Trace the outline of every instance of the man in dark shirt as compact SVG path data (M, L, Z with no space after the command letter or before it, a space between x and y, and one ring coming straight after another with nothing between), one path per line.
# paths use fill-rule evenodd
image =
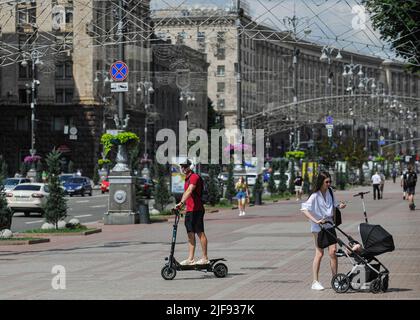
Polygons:
M180 202L176 206L177 209L181 209L184 205L186 206L185 225L188 235L189 253L188 258L180 263L181 265L208 264L207 247L207 238L204 232L204 212L205 212L201 197L203 189L203 181L201 177L192 171L192 164L189 159L185 163L181 164L181 169L185 176L184 193ZM195 248L196 244L195 233L199 237L202 250L202 258L196 262L194 260Z
M415 189L417 181L417 175L415 171L414 170L413 165L410 164L408 167L408 172L407 172L405 177L409 202L409 207L411 210L415 210L414 197L415 193Z
M296 201L300 201L302 196L303 190L303 179L300 173L301 172L298 172L296 177L294 181L296 196Z

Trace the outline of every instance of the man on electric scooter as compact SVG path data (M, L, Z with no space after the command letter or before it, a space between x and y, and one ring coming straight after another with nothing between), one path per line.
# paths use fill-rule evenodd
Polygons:
M190 160L187 159L185 163L180 164L182 173L185 174L184 192L180 202L176 205L176 209L180 210L184 205L186 206L185 225L187 231L189 252L188 258L180 263L181 265L208 264L209 262L207 254L207 238L204 232L204 212L205 212L201 197L203 189L203 181L201 177L192 171L193 166ZM197 234L201 244L202 252L202 258L196 262L194 259L195 249L196 243L195 234Z

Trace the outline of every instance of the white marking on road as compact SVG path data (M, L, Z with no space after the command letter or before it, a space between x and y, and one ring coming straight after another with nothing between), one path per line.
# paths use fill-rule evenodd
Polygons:
M78 218L87 217L93 216L90 214L86 214L88 215L82 215L74 216L74 218Z
M90 206L90 208L103 208L107 206L105 205L98 205L94 206Z
M44 220L36 220L38 221L24 222L27 224L32 224L44 222Z
M79 201L76 201L76 203L85 203L90 201L88 200L83 200Z

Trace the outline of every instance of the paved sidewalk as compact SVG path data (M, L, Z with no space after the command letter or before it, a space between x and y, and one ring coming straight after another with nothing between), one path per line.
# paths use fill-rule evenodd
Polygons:
M226 257L229 270L228 277L220 279L209 273L193 272L179 272L174 280L166 281L161 278L160 271L169 252L172 229L172 222L145 225L103 226L103 233L87 236L63 236L52 238L50 243L27 246L0 246L0 299L175 299L179 300L206 299L218 300L231 299L251 300L260 299L420 299L420 208L414 212L408 210L408 203L403 201L399 185L387 181L384 200L373 201L370 193L365 201L370 224L380 224L393 235L397 250L377 257L390 271L390 290L386 293L378 294L349 292L341 295L335 293L329 284L331 276L328 254L324 256L321 267L321 281L327 289L321 292L310 291L312 262L314 253L313 242L308 222L300 211L300 204L293 200L249 208L245 217L239 217L235 209L206 214L206 231L209 241L209 258ZM371 187L362 187L349 191L337 191L337 198L350 201L343 211L343 230L358 239L357 225L364 220L360 198L353 198L353 194L362 190L371 191ZM66 272L66 290L55 290L51 287L55 275L51 272L54 265L63 265ZM178 260L186 259L187 249L185 229L181 221L178 236L176 255ZM339 272L347 272L352 266L343 258L339 259ZM198 247L198 257L202 251Z

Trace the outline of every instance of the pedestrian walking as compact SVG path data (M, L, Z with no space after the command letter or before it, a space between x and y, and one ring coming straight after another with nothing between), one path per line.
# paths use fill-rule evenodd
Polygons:
M48 181L48 174L44 169L42 172L42 175L41 175L43 183L47 183Z
M186 206L185 225L188 236L188 240L189 254L187 259L179 263L182 265L205 264L209 263L207 252L208 241L204 229L204 216L205 210L201 198L204 185L203 180L199 175L193 172L193 166L191 161L187 159L185 163L181 164L181 170L185 177L184 192L180 202L176 205L176 209L181 209L184 205ZM197 235L200 241L202 250L202 258L196 262L194 258L196 243L195 233Z
M414 197L415 193L415 189L417 181L417 175L415 171L414 170L413 165L410 164L408 167L408 171L406 174L406 179L407 193L409 202L409 206L410 210L415 210Z
M394 185L396 183L397 171L395 167L393 167L391 174L393 181Z
M403 200L408 200L407 191L406 176L406 172L402 172L401 175L401 183L400 183L403 190Z
M381 199L383 199L384 189L384 187L386 179L385 175L384 175L382 171L380 174L381 179L380 188Z
M373 188L373 199L376 200L376 198L381 199L381 195L380 190L381 178L377 171L372 177L371 179Z
M243 176L241 176L235 186L235 190L237 191L236 197L238 201L239 215L239 216L243 216L246 214L245 211L246 202L249 200L249 193L248 186L245 181Z
M306 202L302 203L301 210L310 221L312 232L315 244L315 255L312 266L313 278L311 289L316 290L323 290L324 288L319 281L319 272L322 258L324 254L324 250L318 246L318 235L321 230L320 225L329 222L323 226L335 235L335 230L332 226L335 208L343 209L347 206L342 202L338 203L333 196L333 191L331 188L331 177L328 172L321 171L317 178L315 187L312 193ZM327 247L330 258L330 264L332 275L333 276L337 274L338 262L336 254L337 248L335 243Z
M300 173L301 172L297 172L297 175L294 181L296 197L296 201L300 201L302 196L303 184L303 179Z

